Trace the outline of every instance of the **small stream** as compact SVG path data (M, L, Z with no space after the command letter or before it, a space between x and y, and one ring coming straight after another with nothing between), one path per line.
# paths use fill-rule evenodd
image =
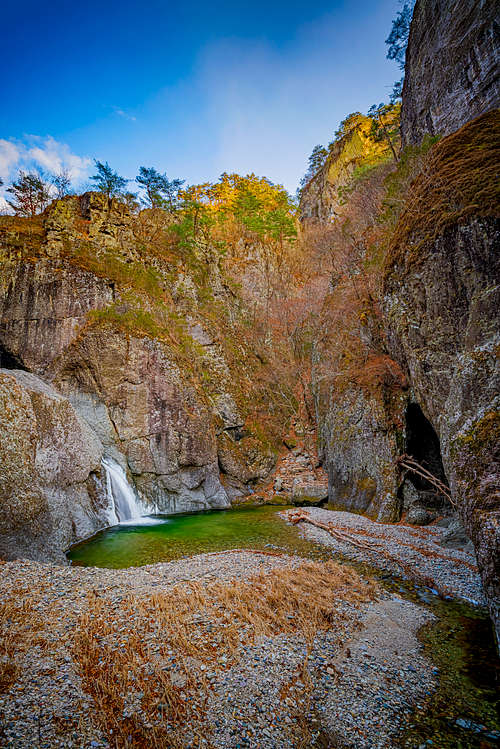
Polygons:
M486 613L467 604L442 600L426 589L367 565L354 563L335 555L338 560L377 580L387 589L431 609L437 618L435 623L423 628L420 635L426 653L439 671L439 686L427 705L413 714L411 725L401 741L400 747L433 747L437 749L494 749L500 742L492 732L500 730L498 691L500 667L496 652L491 625ZM73 565L121 568L170 561L200 553L239 548L249 548L284 551L313 559L331 558L331 551L302 537L297 527L285 524L277 515L283 508L265 506L170 516L157 516L155 524L119 525L104 530L69 550L68 557Z

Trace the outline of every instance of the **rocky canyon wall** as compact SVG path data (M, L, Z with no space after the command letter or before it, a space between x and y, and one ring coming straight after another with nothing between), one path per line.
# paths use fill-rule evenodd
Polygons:
M444 467L456 507L474 545L492 615L498 630L500 626L500 503L500 419L499 408L500 376L498 364L500 337L498 314L500 307L500 265L498 251L500 240L497 169L500 138L500 113L494 111L475 120L441 141L431 150L425 169L412 186L411 196L398 224L387 261L384 289L384 316L391 353L406 371L414 396L439 437Z
M224 344L235 345L222 329L229 300L219 297L213 304L219 315L217 320L205 300L202 314L198 294L209 295L180 267L149 250L141 234L145 227L120 204L108 206L97 193L57 201L39 219L4 218L0 228L1 252L0 311L0 348L6 404L14 416L6 441L19 440L20 464L13 465L15 448L7 445L2 467L6 475L22 476L22 485L31 486L25 522L21 521L24 494L17 491L17 483L4 482L3 501L11 509L3 517L4 555L26 554L52 557L65 546L107 524L94 487L102 483L99 461L103 454L118 461L141 497L159 512L177 512L229 507L232 495L247 492L274 467L276 453L264 430L258 438L246 423L244 388L256 397L250 400L253 410L264 392L258 390L263 366L242 340L232 364L225 357ZM26 433L21 413L29 404L35 380L56 411L64 409L57 429L78 446L82 443L81 431L86 429L92 457L72 476L62 447L51 451L51 470L44 464L46 453L40 446L50 435L44 433L44 420L32 415L34 433ZM37 543L32 544L37 522ZM36 472L43 478L32 480Z
M380 321L385 333L377 351L402 370L400 383L364 378L351 368L352 350L348 342L340 355L332 356L323 344L317 348L316 399L324 464L330 475L329 501L337 508L362 512L379 519L395 519L405 510L411 523L431 518L435 498L418 479L398 469L398 458L410 451L450 487L452 502L474 544L490 610L498 632L500 625L500 536L498 375L499 329L499 272L498 259L500 206L497 171L500 120L497 70L498 34L494 2L461 3L439 0L416 3L408 49L401 117L402 145L410 145L388 180L379 215L386 233L369 247L361 231L365 255L357 267L358 278L381 260ZM327 216L321 207L334 189L332 185L318 198L316 187L302 199L310 216L323 216L323 222L342 222L342 210ZM358 325L350 330L365 346L368 332L361 312ZM420 145L424 135L447 136L430 148L430 142ZM329 299L341 307L343 300L334 285ZM361 185L355 179L348 194L355 196ZM392 209L398 200L406 202L402 211ZM330 386L325 372L332 360ZM399 218L391 225L391 209ZM365 369L368 376L370 361L367 355Z
M498 18L498 4L493 0L417 0L412 20L407 51L401 120L401 132L403 144L419 144L424 135L448 135L470 120L499 106L500 97L500 83L498 63L498 51L500 44L500 28Z

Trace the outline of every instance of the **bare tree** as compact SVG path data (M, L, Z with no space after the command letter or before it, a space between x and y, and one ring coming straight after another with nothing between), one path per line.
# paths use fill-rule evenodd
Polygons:
M13 200L8 200L7 202L17 215L33 217L43 211L51 201L50 187L40 174L36 172L25 172L21 170L18 177L6 191L13 196Z
M54 174L51 181L57 192L56 198L60 199L66 195L71 193L71 180L70 173L68 169L63 167L58 173Z

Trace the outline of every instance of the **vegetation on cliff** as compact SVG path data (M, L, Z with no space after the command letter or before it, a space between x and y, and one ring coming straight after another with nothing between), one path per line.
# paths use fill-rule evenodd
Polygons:
M40 217L2 217L0 225L3 261L37 262L40 258L59 258L109 281L113 288L113 301L90 311L80 337L94 326L110 326L126 334L145 335L165 342L182 370L208 402L219 394L225 381L249 429L269 449L278 449L284 425L296 408L291 344L279 318L279 303L287 294L299 267L294 206L285 190L253 175L244 176L224 174L217 183L191 186L180 192L176 211L155 207L133 213L122 199L103 192L66 197L53 203Z
M387 262L390 266L402 261L419 263L433 241L449 227L465 223L472 217L497 217L500 200L500 187L497 167L500 149L500 115L498 110L493 110L468 123L433 147L412 184L406 203L393 234ZM409 147L408 152L416 150Z

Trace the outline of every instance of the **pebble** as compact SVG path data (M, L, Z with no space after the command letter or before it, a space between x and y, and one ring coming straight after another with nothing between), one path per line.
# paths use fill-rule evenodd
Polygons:
M208 723L212 728L208 743L216 749L292 749L299 745L320 746L325 736L343 736L357 749L386 749L406 723L410 710L434 690L437 670L423 656L415 631L432 616L428 611L408 601L386 594L379 600L357 607L343 600L338 601L339 624L332 630L317 634L306 662L312 690L308 695L300 676L308 648L300 633L262 637L240 649L238 660L221 655L211 669L203 671L210 684L206 706ZM53 747L110 748L110 741L93 722L93 703L85 693L71 654L71 635L78 617L87 610L88 595L99 595L112 610L131 594L139 597L195 581L245 579L254 574L300 564L299 558L237 551L207 554L171 562L121 570L58 566L22 560L0 564L0 586L4 595L19 596L23 591L33 602L47 646L34 645L25 655L17 679L6 694L0 696L1 741L10 749ZM141 708L142 692L132 692L123 712L125 716ZM175 676L176 662L173 654L164 670ZM304 738L302 718L306 718L308 735Z
M401 577L408 577L420 583L423 578L431 585L424 590L417 589L417 594L424 603L429 603L433 595L466 601L483 607L487 605L474 555L470 550L446 549L438 543L447 530L438 526L415 527L399 524L386 524L375 522L364 516L344 512L312 507L302 511L313 519L324 524L330 524L347 536L351 533L353 540L370 543L374 548L369 550L331 536L327 531L304 522L299 523L299 530L306 538L329 547L347 557L359 562L364 562ZM285 518L296 509L280 513Z

